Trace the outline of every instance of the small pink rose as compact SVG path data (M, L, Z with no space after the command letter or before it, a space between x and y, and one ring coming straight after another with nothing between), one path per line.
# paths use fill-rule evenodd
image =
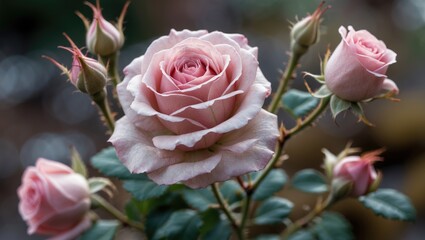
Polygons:
M155 40L148 48L144 55L136 59L124 69L125 79L118 87L118 94L125 113L124 117L117 122L115 130L110 140L114 146L120 159L132 173L147 173L150 178L159 184L172 184L180 182L194 188L204 187L214 182L221 181L253 171L261 170L271 158L278 135L277 120L276 116L261 109L265 99L270 93L270 83L266 80L258 66L257 49L249 46L246 38L239 34L226 34L221 32L193 31L178 31L172 30L169 35Z
M373 166L373 163L382 159L378 156L383 150L378 150L359 156L349 156L344 158L337 163L334 168L333 173L335 178L341 178L350 182L353 184L353 188L351 192L351 196L357 197L366 194L372 190L374 190L373 188L378 186L375 186L380 180L379 176Z
M382 91L391 91L397 94L398 90L396 84L385 75L389 65L396 62L396 53L386 47L384 43L365 30L355 31L350 25L347 32L346 28L341 26L339 30L342 40L331 56L325 68L325 81L328 88L337 96L342 99L350 101L360 101L375 97Z
M91 221L87 216L90 206L89 190L88 183L84 177L76 173L70 168L63 164L45 159L39 158L36 163L35 167L28 167L23 174L21 186L18 189L18 195L20 199L19 206L19 211L22 217L28 223L28 234L32 234L36 233L53 236L51 239L63 240L73 239L91 226Z

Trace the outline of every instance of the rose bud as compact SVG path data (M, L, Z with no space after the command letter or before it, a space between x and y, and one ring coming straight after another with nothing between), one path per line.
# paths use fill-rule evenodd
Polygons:
M22 181L21 185L18 189L19 203L19 211L22 217L28 223L28 234L34 234L34 233L52 236L50 239L62 239L60 240L74 239L91 226L91 221L87 214L90 208L89 186L87 180L81 175L76 173L69 167L61 163L41 158L36 161L36 166L31 166L26 169L22 177Z
M118 22L117 26L115 26L109 22L104 19L102 15L100 5L98 0L95 7L92 3L86 2L86 3L93 11L93 21L90 23L81 13L77 13L83 21L85 25L87 30L86 39L86 44L88 49L91 53L99 55L105 57L117 52L122 47L124 43L123 24L123 20L125 13L127 9L128 2L124 7Z
M331 92L341 99L355 102L369 99L377 96L383 91L391 92L396 95L399 90L394 82L385 75L389 65L396 62L396 53L386 47L384 43L365 30L355 31L350 25L348 28L348 33L346 28L341 26L339 30L342 40L331 56L326 65L324 74L326 85Z
M291 48L293 52L300 54L304 54L310 46L314 44L318 41L320 33L319 32L321 17L323 14L329 7L322 9L324 2L322 2L311 16L308 16L293 25L290 33L291 39Z
M45 57L61 69L68 77L72 84L76 86L79 90L90 95L94 95L104 90L108 78L107 69L100 63L97 60L84 56L81 51L67 35L65 35L72 47L70 48L64 47L60 47L72 53L73 55L72 68L69 70L65 67L53 59L49 57L43 56Z
M344 158L337 163L333 171L333 175L334 181L343 180L347 181L352 184L352 188L349 195L355 197L361 196L376 190L381 180L381 174L377 173L373 166L374 162L383 159L377 155L382 154L382 150L377 150L361 155L363 156L349 156Z

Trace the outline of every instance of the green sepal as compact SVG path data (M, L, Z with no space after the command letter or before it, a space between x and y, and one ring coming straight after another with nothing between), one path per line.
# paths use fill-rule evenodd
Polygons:
M87 178L88 174L87 173L87 169L79 153L74 146L72 146L70 147L71 159L71 167L74 171L75 172L82 175L83 177Z
M337 95L332 95L330 102L330 106L333 118L335 119L339 113L349 109L352 105L352 103L348 101L342 99L336 96Z

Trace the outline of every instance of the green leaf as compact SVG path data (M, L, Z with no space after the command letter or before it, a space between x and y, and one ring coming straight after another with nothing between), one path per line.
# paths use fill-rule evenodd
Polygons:
M83 233L79 240L94 240L92 239L101 240L111 240L113 239L120 224L118 221L114 220L98 220L92 227Z
M282 98L282 104L283 108L289 112L290 114L296 118L298 118L302 117L306 115L310 112L316 107L318 103L318 99L312 96L310 93L293 89L285 93L283 97Z
M135 221L142 222L142 216L141 210L137 201L136 200L132 198L129 202L127 202L124 209L126 214L129 219Z
M306 230L300 230L291 235L289 237L287 240L316 240L316 239L312 233L310 231Z
M350 223L341 215L337 213L324 212L320 217L316 218L316 224L310 229L316 236L318 240L350 240L354 239L352 232Z
M84 177L87 178L88 174L87 175L87 170L85 164L81 158L80 154L79 153L73 145L70 149L71 155L71 167L74 171L75 172L80 174Z
M290 213L293 207L293 203L286 199L281 198L277 197L271 197L262 203L258 208L255 213L255 223L260 225L281 223Z
M343 111L348 110L351 106L351 102L338 98L336 95L332 95L330 103L331 113L332 111L333 118L336 118L337 115Z
M282 169L273 169L264 179L259 186L252 196L253 199L257 201L264 200L282 189L285 184L287 180L287 177L285 173Z
M376 215L381 216L388 219L406 221L414 221L416 218L416 211L411 203L409 198L405 195L393 189L379 189L375 192L370 193L367 195L359 198L360 202L366 207L372 210Z
M232 230L229 221L226 219L221 219L220 216L220 212L216 209L208 209L208 210L202 213L201 216L202 221L202 225L200 229L201 235L201 239L206 240L226 239L230 239L230 234L231 236Z
M120 179L125 179L132 178L133 176L128 170L120 161L117 156L114 148L113 147L109 147L104 149L97 154L91 158L91 162L92 166L99 170L102 173L107 176L114 177L116 177Z
M206 188L202 189L195 189L197 190L190 189L186 189L182 192L184 200L192 207L197 209L201 211L204 211L208 209L212 204L216 204L215 198L210 188Z
M224 199L230 204L232 204L236 202L241 200L244 196L244 191L240 186L239 184L234 181L229 180L229 181L224 182L220 187L220 190L222 194Z
M136 174L138 175L133 175L133 179L126 180L123 182L123 186L126 190L132 194L135 199L140 200L144 200L158 197L164 194L169 186L163 185L158 185L152 181L144 174Z
M292 186L301 191L311 193L322 193L328 191L328 186L326 182L325 177L319 172L313 169L305 169L296 173L292 180Z
M146 219L145 229L146 231L147 239L153 239L156 234L159 230L167 221L170 217L172 215L173 211L169 209L158 208L153 210L148 214L148 215Z
M316 91L312 93L313 96L317 98L324 98L328 97L333 94L327 87L325 84L323 85Z
M174 239L197 240L199 233L199 229L201 225L201 219L194 210L181 210L173 213L167 221L161 228L157 230L153 239Z

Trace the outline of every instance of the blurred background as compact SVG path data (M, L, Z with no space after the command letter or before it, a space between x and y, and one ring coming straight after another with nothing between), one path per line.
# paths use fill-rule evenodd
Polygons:
M384 161L376 164L384 176L382 187L396 188L410 196L418 212L417 223L404 223L394 222L376 217L353 199L339 203L333 208L346 216L352 224L357 239L419 240L425 236L425 83L425 0L330 0L326 3L333 7L325 13L319 44L313 47L301 60L302 65L298 72L305 71L319 74L319 56L323 55L328 45L333 50L340 41L338 27L352 25L356 30L365 29L384 41L388 47L398 53L398 62L390 67L388 74L400 87L399 103L382 100L370 103L365 108L367 116L377 127L370 128L360 123L349 112L333 121L328 111L319 121L316 128L310 128L292 139L285 148L290 159L283 164L289 176L302 168L313 167L319 169L323 158L321 149L326 148L335 153L340 152L349 141L353 141L353 146L360 147L365 151L385 147ZM108 145L106 129L99 121L96 109L85 95L78 93L54 65L40 57L47 54L67 66L71 64L71 54L56 47L69 45L61 33L66 32L80 46L84 45L85 28L74 12L78 10L88 17L92 16L90 9L79 0L69 1L45 0L0 0L0 239L42 239L38 236L26 236L26 226L18 214L16 190L20 183L21 175L26 166L33 165L38 156L69 163L68 146L75 145L86 161L95 153ZM170 29L202 29L241 33L248 37L250 45L259 47L259 62L263 72L275 88L287 57L289 45L289 22L313 12L321 1L315 0L155 0L135 0L131 3L126 19L126 42L120 56L120 64L123 68L134 58L143 54L148 45L156 38L169 33ZM283 195L300 203L293 214L293 218L305 215L304 205L312 205L315 199L287 188ZM101 0L105 19L117 20L125 0ZM304 89L300 73L292 87ZM288 124L293 124L283 113L282 118Z

